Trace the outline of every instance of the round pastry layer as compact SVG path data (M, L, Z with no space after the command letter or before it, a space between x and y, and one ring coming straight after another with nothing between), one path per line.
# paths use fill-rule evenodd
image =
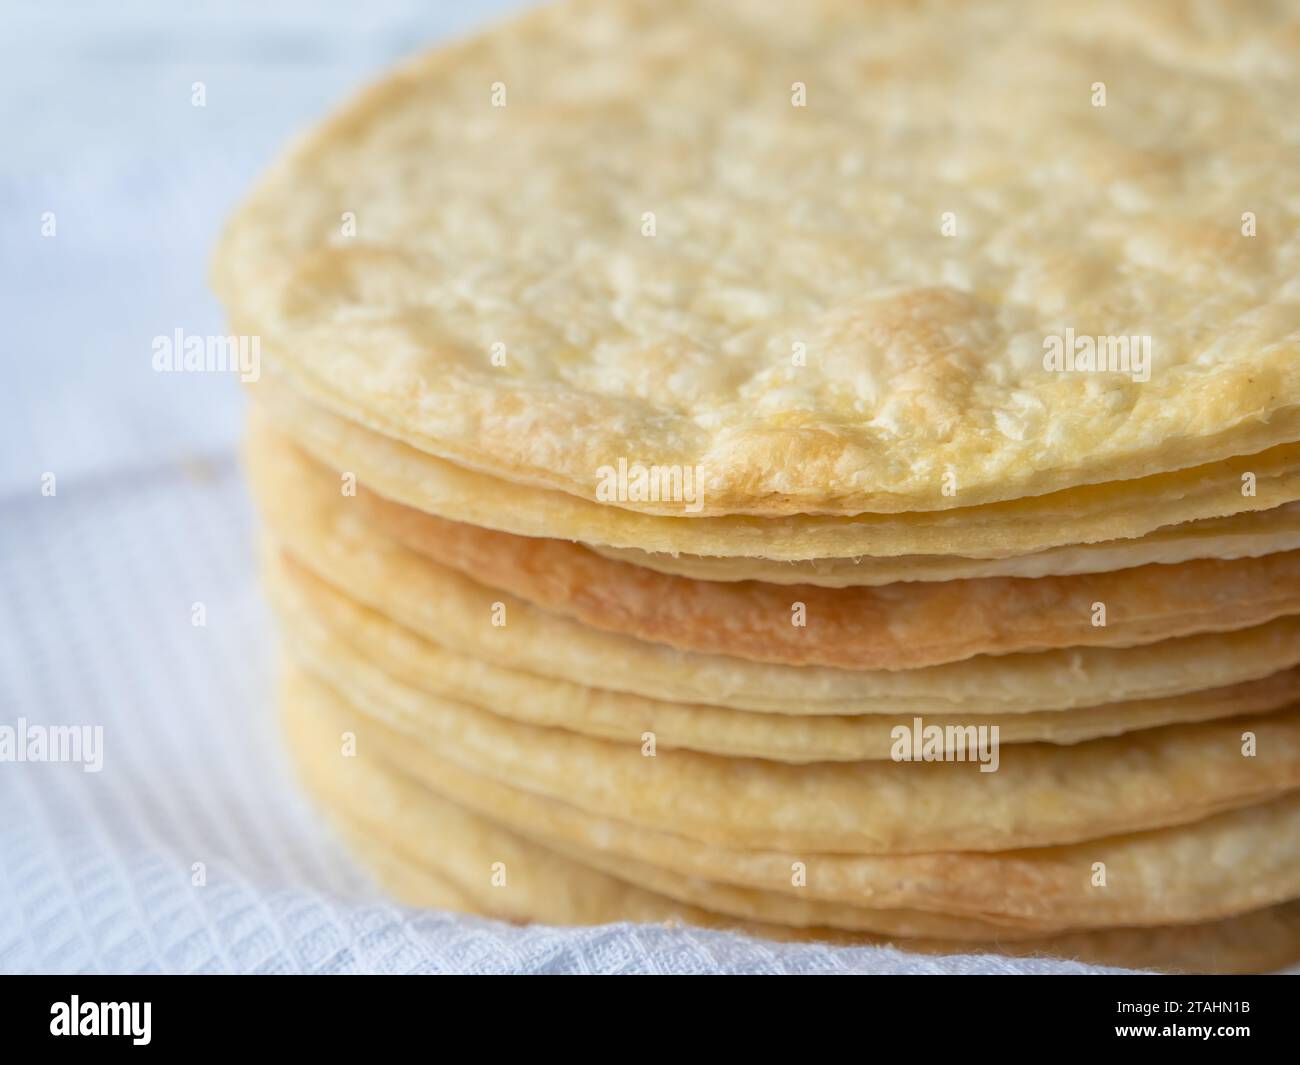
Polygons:
M429 695L467 703L528 724L556 727L623 744L641 744L651 732L658 747L794 763L886 760L897 747L896 728L913 729L914 717L883 714L849 716L768 714L702 704L674 703L533 674L464 655L424 637L349 598L283 554L270 549L263 558L266 589L281 623L282 637L294 655L346 673L356 658ZM1001 715L982 713L926 715L925 726L941 730L945 752L966 743L969 726L997 728L1001 744L1040 741L1067 744L1159 726L1266 712L1300 701L1299 667L1241 684L1170 697L1072 709Z
M325 755L337 755L339 734L348 730L364 747L357 755L370 770L417 783L446 799L582 861L618 872L625 861L682 877L861 909L903 909L962 916L1024 934L1070 928L1162 924L1223 917L1300 896L1300 792L1182 825L1052 847L996 852L943 852L908 855L864 855L729 848L631 824L468 771L439 754L437 744L358 715L331 687L300 678L294 681L300 702L310 707L312 736ZM863 915L851 913L836 917L824 913L811 922L860 929Z
M723 846L876 854L958 850L990 851L1058 844L1195 821L1216 813L1268 800L1300 787L1300 706L1261 715L1157 728L1074 745L1028 744L972 744L965 758L942 761L926 759L797 765L752 759L731 759L685 750L657 752L646 741L618 744L559 729L533 726L415 689L357 660L345 673L304 655L300 664L327 682L363 716L415 735L467 770L601 814Z
M347 472L390 499L453 520L527 536L544 536L621 549L738 559L759 558L779 562L851 557L891 558L931 555L1002 559L1034 554L1053 548L1122 541L1140 549L1137 538L1161 530L1161 538L1201 550L1200 520L1277 509L1300 499L1300 445L1288 445L1182 471L1068 490L1045 496L946 511L848 517L803 515L781 518L670 516L644 514L555 491L514 484L434 457L330 412L266 375L251 387L257 400L252 418L266 417L327 467ZM1264 529L1285 534L1289 524Z
M682 921L713 927L729 927L777 939L816 939L844 944L896 942L906 949L939 953L995 952L1076 957L1102 964L1173 971L1267 971L1300 958L1300 907L1287 902L1218 921L1052 934L1030 938L980 920L905 910L877 910L875 923L888 931L849 931L727 915L647 888L629 880L641 867L625 864L619 877L575 860L413 784L387 767L379 769L360 744L356 757L344 758L335 720L317 716L328 693L290 673L282 699L288 746L306 785L355 848L399 897L414 905L458 908L510 919L565 924L590 924L621 920ZM706 893L710 900L777 908L781 914L844 912L844 907L823 909L791 899L783 908L765 893L736 891L659 873L657 883L683 894ZM960 934L984 939L904 937L901 928Z
M257 334L322 402L418 449L514 482L599 499L605 469L621 461L703 472L702 514L851 514L965 507L1200 466L1300 439L1300 305L1294 287L1300 227L1290 179L1299 162L1291 127L1300 73L1290 54L1297 22L1254 4L1223 7L1212 20L1171 22L1109 2L1085 20L1067 7L808 3L794 20L782 6L707 0L569 0L408 64L343 108L272 169L234 220L218 253L214 279L240 333ZM627 510L676 515L682 503L618 497ZM1093 107L1088 87L1122 83L1125 101ZM1255 236L1242 230L1245 209L1261 219Z
M354 499L331 493L309 499L260 491L260 504L271 533L297 562L361 602L429 638L472 657L540 675L677 702L708 703L742 709L797 714L1029 712L1159 698L1255 680L1300 663L1300 617L1286 617L1246 629L1181 637L1129 648L1085 647L969 658L940 665L898 670L851 670L821 666L794 666L757 662L733 656L684 651L622 634L604 631L541 609L508 593L485 587L378 532L364 519Z

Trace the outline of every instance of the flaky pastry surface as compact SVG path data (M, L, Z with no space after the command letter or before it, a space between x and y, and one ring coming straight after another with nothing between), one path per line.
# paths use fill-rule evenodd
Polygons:
M412 63L344 108L277 165L236 218L219 252L214 278L238 331L263 335L321 401L392 438L505 479L594 499L600 468L618 462L704 468L703 515L892 512L970 506L1204 464L1300 439L1300 209L1292 187L1300 156L1292 119L1300 88L1300 14L1279 4L1023 4L767 3L578 0L554 6ZM1044 339L1070 329L1077 335L1150 337L1150 378L1044 369ZM616 499L616 507L677 514L682 503Z

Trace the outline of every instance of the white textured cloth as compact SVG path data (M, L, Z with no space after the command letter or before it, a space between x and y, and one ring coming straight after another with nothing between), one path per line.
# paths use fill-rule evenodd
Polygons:
M393 59L508 7L385 2L340 5L239 3L193 9L162 0L156 3L35 5L8 10L0 54L8 88L0 97L1 290L9 297L0 410L0 726L102 725L102 771L71 764L0 762L0 965L5 972L338 972L891 973L1100 971L1069 963L973 957L922 959L895 951L778 945L710 931L622 925L576 930L526 928L393 906L351 861L296 790L280 748L271 701L272 637L254 579L250 511L235 458L241 406L234 380L210 375L158 375L151 370L151 339L157 335L221 333L219 313L205 288L206 262L222 217L287 136ZM191 106L193 83L205 83L206 108ZM46 473L55 474L55 495L41 494ZM52 236L41 233L47 212L56 220Z

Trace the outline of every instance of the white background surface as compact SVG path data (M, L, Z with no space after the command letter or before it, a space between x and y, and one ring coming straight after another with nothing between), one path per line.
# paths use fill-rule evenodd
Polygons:
M204 279L219 224L283 141L394 60L515 6L510 3L159 3L24 3L6 6L0 42L0 287L5 302L0 421L0 720L104 726L104 770L90 775L74 765L0 764L0 970L12 972L669 971L886 972L1070 970L1067 964L912 958L890 951L782 947L699 931L617 927L558 933L394 908L357 870L296 792L281 756L271 702L273 644L254 581L250 514L235 458L242 404L233 379L201 374L157 375L150 369L153 336L222 333L221 317ZM207 107L190 106L195 81L206 83ZM195 601L207 604L207 627L190 624ZM57 496L41 497L40 477L57 475ZM41 236L41 215L55 213L57 236ZM207 885L190 885L194 862L206 864Z

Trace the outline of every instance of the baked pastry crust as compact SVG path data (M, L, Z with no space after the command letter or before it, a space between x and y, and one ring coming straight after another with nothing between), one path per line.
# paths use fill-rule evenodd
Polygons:
M348 841L393 893L409 905L459 909L516 921L539 921L555 924L594 924L617 920L680 921L711 927L728 927L778 940L818 940L846 945L892 943L910 950L937 953L985 951L1026 955L1048 954L1108 964L1173 971L1242 972L1276 969L1300 957L1300 902L1287 902L1215 921L1080 931L1024 938L980 919L897 909L880 909L871 924L893 931L852 931L823 927L794 927L754 918L756 911L774 906L775 896L768 892L736 891L703 879L651 870L655 891L629 881L648 870L629 861L612 873L600 870L481 813L459 806L372 756L344 760L336 755L340 722L353 729L358 723L332 691L291 670L283 694L283 716L292 754L304 782ZM1214 831L1191 825L1184 841L1196 850L1183 876L1170 882L1157 862L1171 858L1168 850L1142 856L1142 836L1119 839L1136 841L1135 853L1110 855L1142 881L1166 882L1180 900L1193 896L1207 874L1206 847L1214 845ZM1045 870L1015 860L1014 855L988 855L989 875L974 877L972 890L1004 882L997 872L1002 863L1047 895L1049 904L1063 902L1075 885L1061 890L1050 869L1052 851L1043 851ZM933 864L927 886L941 896L961 898L959 876L946 885L945 857L963 864L967 855L923 855L913 859L882 856L882 867ZM1282 881L1280 866L1263 874L1263 898ZM508 872L507 888L491 885L485 871L499 867ZM797 908L808 914L850 911L850 907L825 908L813 902ZM697 898L733 906L730 914L694 903ZM903 929L929 926L933 934L917 939ZM780 908L780 919L791 920L790 904ZM383 731L370 724L362 730L369 737ZM747 908L748 917L735 916L736 903ZM1233 842L1251 849L1246 836ZM971 939L981 934L989 938L981 945ZM950 938L934 938L942 928Z
M255 462L251 471L264 522L271 535L294 560L351 597L415 631L479 659L487 659L527 672L669 700L796 715L875 713L1018 713L1163 697L1254 680L1300 663L1300 617L1283 617L1264 624L1223 633L1201 633L1128 648L1083 647L970 658L934 666L897 670L854 670L757 662L734 656L684 651L591 626L541 609L510 593L487 587L400 544L365 521L356 502L328 486L303 482L292 496L268 486ZM505 611L508 623L498 628L489 622L496 603Z
M646 732L654 733L657 748L694 750L734 758L753 758L790 763L876 761L890 758L895 746L895 727L913 728L912 716L881 714L849 716L759 713L706 704L673 702L541 676L465 655L415 633L349 598L283 555L268 551L263 558L264 578L289 658L310 663L318 676L345 676L358 658L428 695L468 704L526 724L563 729L616 743L640 745ZM1262 713L1300 702L1300 668L1291 668L1253 681L1168 697L1054 711L1009 714L969 713L926 716L926 723L944 729L971 725L997 727L1001 744L1041 741L1062 745L1166 725ZM955 735L945 749L956 747Z
M914 910L996 922L1002 932L1170 923L1222 917L1300 896L1300 859L1274 842L1300 831L1300 792L1184 825L1054 847L994 852L953 851L905 855L867 855L797 852L809 876L796 886L790 877L793 853L775 849L746 850L698 843L678 834L650 830L464 770L418 736L400 732L370 718L363 718L331 688L298 679L298 705L284 711L304 718L295 737L319 755L328 772L338 732L359 727L367 765L394 778L380 787L429 789L422 794L409 792L412 806L436 796L582 861L627 877L633 870L618 863L636 862L638 884L652 881L638 872L648 867L695 880L838 904L851 911ZM1107 891L1098 891L1084 875L1099 860L1108 870ZM860 927L826 915L810 922L805 914L798 923Z
M705 470L704 514L842 514L951 509L1176 470L1300 439L1300 210L1293 187L1300 149L1290 129L1300 88L1300 13L1288 6L1105 3L1071 6L816 2L787 7L715 0L569 0L412 63L347 106L275 166L233 222L216 258L215 281L239 332L258 334L332 408L431 454L513 481L598 499L599 469L619 461ZM1064 333L1151 338L1150 380L1119 373L1055 373L1044 368L1044 340ZM631 510L678 515L683 504L620 499ZM343 213L356 213L357 236L340 234ZM1110 87L1106 107L1092 104L1095 83ZM792 106L793 83L806 85L806 106ZM1257 217L1256 236L1242 235L1245 211ZM956 235L940 232L945 211L956 216ZM490 362L495 343L505 344L506 366ZM493 85L504 86L507 106L492 106Z
M1195 821L1218 813L1271 800L1300 787L1300 706L1260 715L1167 726L1074 745L1009 744L1000 748L997 772L983 773L970 761L881 761L801 765L718 757L683 749L645 758L640 743L610 743L560 729L531 726L470 705L428 695L359 661L352 670L323 679L362 715L386 723L435 747L443 756L470 771L604 815L711 844L743 848L870 854L908 854L955 850L992 851L1060 844ZM1242 757L1243 733L1257 735L1257 756ZM305 658L299 664L309 672L324 672Z
M361 483L402 504L459 521L527 536L544 536L646 552L685 553L733 560L740 567L757 558L784 561L853 557L889 558L919 554L985 558L1015 557L1056 547L1143 537L1157 530L1209 518L1278 509L1300 499L1300 444L1286 444L1263 452L1178 471L969 508L887 515L755 517L735 515L690 518L641 513L534 486L518 485L442 460L342 417L265 378L257 383L252 423L269 421L324 465L354 474ZM1198 535L1194 527L1175 531L1177 537ZM1252 494L1242 491L1247 475L1255 488Z
M659 553L587 544L597 554L670 575L717 582L758 581L783 585L808 584L828 588L872 587L903 582L924 582L1000 577L1030 578L1092 574L1155 564L1172 565L1199 559L1243 559L1300 549L1300 505L1293 503L1267 510L1165 526L1143 537L1078 545L1066 545L1024 555L984 558L955 555L902 555L884 558L856 557L780 561L758 557L733 557Z
M506 591L537 606L599 628L687 650L792 665L823 665L851 669L907 669L956 661L978 654L999 654L1076 646L1128 647L1185 635L1245 628L1300 612L1300 550L1229 561L1209 559L1071 577L997 578L837 589L744 582L719 583L672 576L604 557L570 541L517 536L450 521L389 501L359 484L356 497L340 497L383 535L488 587ZM282 499L286 507L310 510L313 496L322 500L335 494L339 476L311 460L284 438L256 432L250 441L250 462L261 493ZM1104 624L1094 624L1098 602L1106 608ZM797 603L801 624L792 624Z

